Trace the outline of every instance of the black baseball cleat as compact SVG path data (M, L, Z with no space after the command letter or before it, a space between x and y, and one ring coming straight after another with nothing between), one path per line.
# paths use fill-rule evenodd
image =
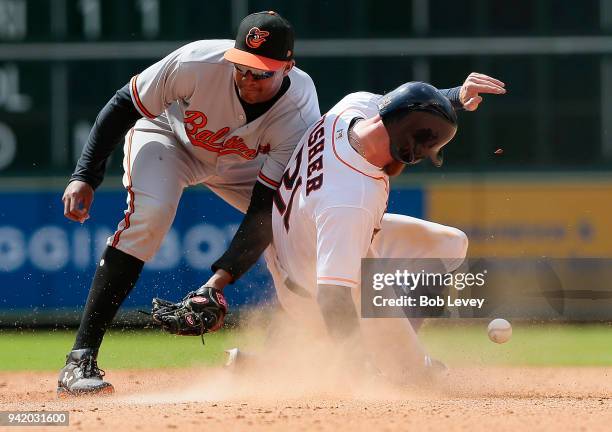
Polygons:
M66 365L60 372L58 379L57 395L61 398L63 397L93 395L111 394L115 391L113 387L110 383L103 381L104 371L98 368L96 359L98 354L95 349L86 348L72 351L67 355Z

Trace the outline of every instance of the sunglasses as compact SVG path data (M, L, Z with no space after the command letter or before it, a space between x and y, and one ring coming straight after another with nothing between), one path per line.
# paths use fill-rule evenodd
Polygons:
M277 71L266 71L245 66L236 64L234 65L235 70L239 72L242 76L246 76L247 72L250 72L253 79L256 80L262 80L267 79L273 76Z

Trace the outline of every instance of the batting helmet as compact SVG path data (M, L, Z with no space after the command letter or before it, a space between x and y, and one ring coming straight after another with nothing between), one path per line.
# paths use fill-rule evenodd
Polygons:
M405 164L416 164L426 157L430 158L436 167L441 167L443 160L441 148L453 138L457 130L457 119L456 114L449 100L430 84L419 82L408 82L385 95L378 102L379 113L390 138L390 151L393 158L398 161Z

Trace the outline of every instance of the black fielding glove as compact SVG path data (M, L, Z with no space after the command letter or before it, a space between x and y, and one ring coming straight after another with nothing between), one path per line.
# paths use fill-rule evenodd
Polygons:
M155 297L152 302L152 318L155 323L160 325L164 330L172 334L196 336L215 331L222 327L228 308L227 302L221 291L213 287L203 286L196 291L188 293L181 302L174 303Z

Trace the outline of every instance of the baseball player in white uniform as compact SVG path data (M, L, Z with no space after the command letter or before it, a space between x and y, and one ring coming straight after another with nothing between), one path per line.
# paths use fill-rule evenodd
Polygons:
M288 160L304 132L320 115L314 83L307 74L294 67L294 35L290 24L276 12L260 12L248 16L241 22L235 40L202 40L183 46L132 78L101 111L63 197L66 218L83 223L88 218L95 188L102 182L106 160L124 135L123 183L127 191L127 208L97 267L74 346L59 377L58 395L72 395L113 392L112 384L104 381L96 360L103 336L121 304L136 283L143 265L155 255L171 225L183 190L190 185L203 184L246 215L228 250L213 266L214 277L198 291L196 300L213 307L214 322L206 330L220 328L227 305L219 288L238 279L258 258L271 240L271 215L272 199Z
M441 165L440 149L452 139L456 131L456 114L450 102L440 91L425 83L407 83L384 96L363 92L350 94L343 99L310 128L299 143L288 165L274 200L273 221L273 246L266 251L266 258L273 277L279 302L288 313L299 322L306 322L315 330L326 330L334 339L345 340L360 332L368 352L392 374L401 375L409 369L418 369L418 365L428 366L429 359L418 342L414 330L407 319L358 319L361 259L365 257L408 258L440 258L446 272L454 271L464 261L468 245L467 236L458 229L407 216L386 213L389 190L389 174L397 174L404 166L418 163L421 159L430 158L437 166ZM481 92L501 94L505 92L501 81L479 74ZM464 88L462 100L471 101L474 96Z

